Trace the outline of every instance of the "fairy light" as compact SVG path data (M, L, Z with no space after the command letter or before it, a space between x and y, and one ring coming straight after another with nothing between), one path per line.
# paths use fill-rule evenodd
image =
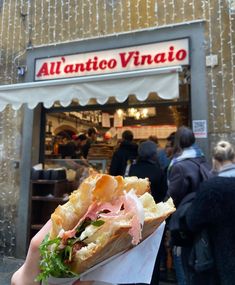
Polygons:
M214 83L213 69L211 67L207 67L210 68L208 74L211 80L211 90L210 92L212 112L210 113L211 115L212 121L211 119L212 125L213 131L219 130L218 129L216 122L215 109L217 108L216 105L215 95L214 91L216 87L216 86ZM209 10L208 8L209 18L208 24L209 34L209 51L211 55L212 53L212 23L211 19L212 19L211 11L210 6L211 8L211 4L210 0L208 0L208 4Z
M158 1L156 0L154 2L154 6L155 20L155 26L158 26L159 25L158 16Z
M2 16L1 29L0 36L1 34L0 39L0 62L2 65L2 52L3 48L2 50L3 42L3 31L5 19L5 14L4 12L6 3L7 2L3 1L2 12Z
M105 26L104 31L105 36L108 32L107 31L108 26L107 11L107 5L106 1L103 1L104 5L103 8L104 8L103 12L104 10L104 28Z
M175 0L172 0L171 3L173 12L172 13L171 18L171 22L174 23L175 19Z
M57 17L56 9L58 6L57 0L55 0L54 11L54 19L53 34L53 42L56 42L56 33L57 21L58 15Z
M40 17L41 27L40 40L41 46L43 43L44 36L45 25L43 19L42 21L42 16L44 12L44 1L40 1L41 8L40 11Z
M130 1L132 0L128 0L127 3L127 14L128 12L127 16L128 28L128 30L131 30L131 2Z
M223 102L222 106L222 110L220 114L223 117L224 125L225 128L230 128L227 123L226 112L226 99L224 90L225 88L225 84L224 80L225 76L225 68L223 53L224 55L224 41L223 34L224 32L222 28L222 17L221 12L222 8L221 1L218 1L218 18L219 24L220 42L221 46L219 52L221 56L221 69L219 72L221 76L221 90L220 94Z
M141 14L140 11L141 7L140 3L141 5L141 0L138 0L136 4L136 8L137 18L137 27L140 27L140 20Z
M164 19L163 22L165 26L167 23L166 17L167 13L167 9L166 0L163 0L164 16Z
M92 6L91 1L89 1L87 2L88 10L89 17L88 20L88 29L87 33L89 37L90 36L92 35L91 27L92 21L91 22L92 16L92 8L91 10Z
M188 4L191 6L192 6L192 17L194 21L195 19L195 4L194 0L192 0L192 2Z
M149 25L150 21L150 4L149 0L147 0L146 15L146 22L144 23L145 27L149 27L150 23Z
M37 4L35 0L34 2L34 15L32 15L34 25L33 23L33 27L34 29L33 33L34 37L37 41L39 40L38 37L39 36L37 26Z
M111 2L112 10L111 8L112 12L112 32L115 33L115 28L117 19L116 21L115 17L115 9L116 11L115 6L114 0L112 0Z
M99 24L100 24L99 17L99 9L98 0L96 0L95 3L96 18L96 25L95 30L99 36L100 33Z
M229 16L229 43L228 43L230 47L231 61L231 77L230 81L232 84L232 92L231 101L233 116L233 120L231 121L234 121L235 115L235 88L234 75L235 77L234 71L235 67L234 58L235 53L233 49L234 49L235 43L233 43L234 39L234 31L232 27L232 23L234 19L232 16L232 14L230 11ZM232 6L231 1L229 3L229 10L231 10Z
M9 57L9 45L10 41L9 37L10 33L10 28L12 24L12 20L10 16L8 19L8 24L6 28L5 26L6 31L7 31L5 39L6 46L5 51L5 58L8 59ZM4 70L5 76L8 77L9 73L7 61L6 62L6 66ZM8 9L7 13L9 16L11 9L10 11L11 7L11 0L9 0L8 3L7 7ZM9 75L9 79L11 80L10 77Z
M121 31L124 31L124 12L123 5L123 1L119 1L120 3L120 9L121 13L120 11L121 15Z
M16 50L15 44L16 32L16 26L18 25L16 25L18 6L17 8L17 3L15 3L14 11L13 22L13 34L12 32L13 37L12 46L12 50ZM11 83L15 82L14 81L15 76L14 76L16 65L15 67L14 58L14 53L12 53L11 58L11 62L14 64L11 64L11 72L10 70Z

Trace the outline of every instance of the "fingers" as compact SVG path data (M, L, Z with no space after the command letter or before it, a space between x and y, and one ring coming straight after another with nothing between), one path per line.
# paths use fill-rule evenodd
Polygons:
M51 220L49 220L37 234L32 238L27 255L25 262L14 274L11 281L11 285L39 285L40 283L34 281L36 277L40 272L39 266L40 256L39 247L46 235L49 231L51 227Z

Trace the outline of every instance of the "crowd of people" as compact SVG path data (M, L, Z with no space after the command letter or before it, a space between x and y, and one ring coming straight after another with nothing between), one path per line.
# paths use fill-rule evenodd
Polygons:
M235 284L235 230L233 226L233 219L235 215L235 183L235 152L233 146L227 141L219 141L214 148L212 156L213 158L211 164L206 159L201 149L197 144L193 131L187 127L183 126L168 136L164 149L159 148L157 139L152 137L138 144L135 143L133 133L128 130L123 132L121 142L113 155L109 171L110 175L135 176L142 178L148 177L151 184L151 193L157 203L163 201L170 196L173 200L177 211L186 197L190 194L194 194L190 205L184 212L184 227L191 235L191 242L184 245L174 244L174 239L170 237L168 241L171 246L172 257L178 285L228 285ZM47 224L32 241L25 264L13 276L12 285L31 284L29 280L34 272L39 271L35 262L38 258L38 245L41 238L49 228ZM172 233L169 224L171 216L166 224L165 232L160 249L157 256L151 283L155 285L159 284L160 269L166 260L166 249L164 245L164 238ZM197 251L205 261L205 251L198 241L198 234L206 228L208 246L206 250L210 250L210 263L205 263L200 267L197 260L192 264L192 254L195 254L195 241L197 240ZM94 140L93 134L88 132L89 138L83 146L83 151L87 149ZM209 174L206 178L202 175L202 170ZM34 254L34 261L30 263ZM82 154L86 158L86 152ZM23 283L19 281L19 275Z
M90 148L92 144L96 143L97 139L98 131L95 127L92 127L87 130L87 133L81 133L73 135L72 138L68 139L66 139L66 137L64 142L58 145L57 155L58 154L60 154L62 159L68 158L75 159L87 159L88 153Z

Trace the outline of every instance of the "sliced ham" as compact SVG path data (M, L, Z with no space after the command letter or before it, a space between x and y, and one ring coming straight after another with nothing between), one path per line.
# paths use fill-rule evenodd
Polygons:
M78 222L75 227L71 230L65 231L61 231L59 234L59 238L60 236L65 244L66 240L75 236L77 231L78 226L87 218L94 220L98 218L116 218L121 217L125 218L130 221L131 228L128 233L132 236L132 244L138 244L141 238L141 228L143 224L144 220L144 212L143 207L137 196L135 195L134 191L130 191L121 197L113 203L106 202L101 204L97 204L97 202L92 203L82 218Z

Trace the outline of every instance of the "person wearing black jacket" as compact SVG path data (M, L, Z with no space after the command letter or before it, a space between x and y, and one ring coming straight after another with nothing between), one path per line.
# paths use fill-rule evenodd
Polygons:
M149 178L150 184L151 193L156 203L161 202L165 198L167 186L165 177L164 172L161 168L158 159L157 147L156 147L155 143L148 139L147 141L140 143L138 150L138 157L136 162L131 165L128 176L136 176L139 178Z
M114 153L112 158L110 167L109 172L110 175L115 175L113 176L119 175L124 176L127 165L128 160L135 160L138 154L138 145L132 141L134 137L133 134L130 130L127 130L122 133L122 140L118 148Z
M164 172L161 168L158 160L158 156L156 144L152 140L148 140L141 143L138 148L138 157L135 164L134 162L130 167L128 176L136 176L139 178L148 178L150 182L150 187L151 193L156 203L162 202L165 197L167 188L167 185L165 177ZM159 285L160 269L160 264L162 253L163 253L160 248L156 259L151 281L150 285ZM142 283L138 283L138 285L142 285Z

